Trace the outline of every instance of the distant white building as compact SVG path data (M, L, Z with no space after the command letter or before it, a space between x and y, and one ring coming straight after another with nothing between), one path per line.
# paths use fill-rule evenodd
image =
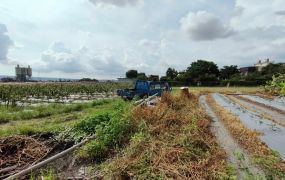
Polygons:
M271 61L268 59L264 60L265 61L261 60L260 60L255 64L254 65L256 68L258 72L259 70L259 73L262 69L263 68L267 66L271 63L273 63L273 61Z

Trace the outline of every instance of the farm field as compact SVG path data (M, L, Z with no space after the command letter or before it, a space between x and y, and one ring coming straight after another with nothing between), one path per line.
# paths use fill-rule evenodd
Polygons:
M242 87L230 88L189 87L189 93L182 93L179 88L173 88L172 94L166 94L152 106L138 106L131 102L122 100L116 96L90 99L86 102L76 103L41 102L36 107L31 104L23 106L17 103L8 103L2 98L0 125L0 180L28 167L55 155L91 137L87 143L58 159L53 161L25 176L25 179L73 179L78 178L133 179L285 179L285 122L284 99L265 94L262 88L246 88ZM113 86L105 92L114 94L116 87L121 89L121 86ZM22 102L27 96L22 96L15 101ZM64 97L78 95L75 91ZM62 94L59 99L64 99ZM94 90L93 94L99 92Z
M0 180L163 180L285 180L285 14L285 0L259 1L234 0L229 1L125 0L0 0Z
M130 84L120 83L114 83L110 82L104 83L82 83L78 82L74 83L70 82L64 83L0 83L0 104L8 106L22 106L31 105L35 106L44 104L55 103L77 103L88 102L89 100L104 99L102 98L114 97L116 89L125 88L130 87Z

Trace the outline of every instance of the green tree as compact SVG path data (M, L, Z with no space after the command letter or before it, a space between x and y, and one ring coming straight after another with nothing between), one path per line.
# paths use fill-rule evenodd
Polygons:
M138 71L136 70L130 70L126 72L126 77L132 79L134 79L138 77Z
M148 78L149 81L159 81L159 76L157 75L150 75Z
M168 68L166 72L166 76L169 80L173 80L177 77L178 73L174 68Z
M250 81L259 80L263 80L264 78L261 74L261 72L256 71L251 73L250 73L246 76L242 78L245 80Z
M189 79L188 73L186 71L183 71L179 72L176 78L177 81L188 81Z
M98 82L98 80L96 79L87 78L83 78L77 81L82 82Z
M145 73L141 72L142 73L138 73L137 78L139 80L147 80L147 77Z
M216 80L219 75L219 71L218 67L215 63L211 61L202 60L198 60L196 61L191 63L191 65L187 68L186 72L189 77L190 78L196 81L211 80Z
M232 76L239 73L239 71L236 65L232 65L228 66L224 66L221 70L220 73L220 77L223 79L230 79L231 77Z
M166 76L162 76L160 79L160 81L168 81L169 80Z
M271 79L273 75L277 75L277 74L281 73L281 74L285 72L285 65L281 63L277 63L277 64L270 63L269 65L263 68L262 69L261 73L264 77L264 78L269 80L270 79Z

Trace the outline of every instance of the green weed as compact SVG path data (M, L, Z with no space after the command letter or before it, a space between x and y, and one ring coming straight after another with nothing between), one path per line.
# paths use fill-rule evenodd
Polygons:
M10 121L28 120L31 119L48 117L54 115L68 113L81 111L88 108L91 108L100 106L105 105L112 102L113 101L107 100L96 100L91 103L75 104L68 105L62 104L58 104L42 105L35 107L19 107L17 106L13 108L13 107L4 108L3 106L0 106L0 124L2 123L6 123Z
M118 103L114 105L112 111L104 112L94 116L88 117L76 124L69 134L73 134L75 139L77 139L81 137L85 137L89 135L96 134L96 140L92 141L86 145L79 151L78 156L79 158L90 159L100 161L107 157L111 150L117 148L115 147L120 147L129 140L135 129L130 122L130 118L128 114L130 113L131 105L123 101L119 101Z

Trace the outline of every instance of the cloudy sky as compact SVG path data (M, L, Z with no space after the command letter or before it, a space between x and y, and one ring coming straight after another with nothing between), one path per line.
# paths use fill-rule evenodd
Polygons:
M87 77L102 79L112 79L123 76L127 69L137 69L148 74L164 74L168 67L173 67L179 70L183 70L192 62L198 59L205 59L214 61L220 66L231 64L242 66L251 65L259 59L269 58L277 62L285 62L285 0L193 0L189 1L181 0L0 0L0 75L13 75L16 64L33 66L33 76L76 78Z

